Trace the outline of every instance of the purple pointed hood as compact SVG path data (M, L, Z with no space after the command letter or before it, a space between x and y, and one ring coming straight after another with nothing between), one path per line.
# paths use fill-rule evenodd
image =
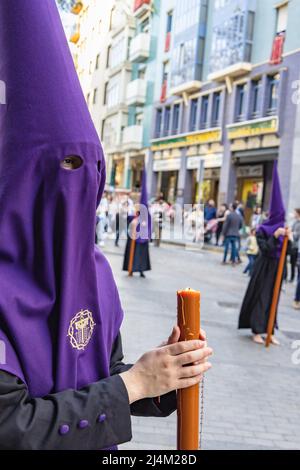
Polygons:
M6 96L0 102L0 342L5 345L5 359L0 368L18 376L26 383L32 396L42 396L50 392L73 388L79 388L109 375L109 363L112 345L119 330L123 315L111 270L105 258L95 246L95 213L105 185L105 165L102 148L85 102L62 26L55 0L25 0L19 1L1 0L0 5L0 80ZM83 163L77 170L67 170L61 167L62 160L71 155L79 156Z
M285 226L285 210L282 197L280 182L278 172L277 162L274 162L273 175L273 180L271 198L270 202L269 215L267 220L261 224L258 230L262 232L268 236L272 236L277 229ZM281 241L280 246L282 243L282 239Z

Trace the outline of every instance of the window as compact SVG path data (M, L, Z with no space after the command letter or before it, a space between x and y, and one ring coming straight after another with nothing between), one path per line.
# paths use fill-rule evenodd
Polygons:
M268 77L268 93L267 114L269 115L273 115L277 113L278 107L278 98L279 82L280 78L279 74L276 74L276 75Z
M205 96L203 96L201 102L201 108L200 127L202 129L204 129L208 127L208 112L209 100L209 96L207 95Z
M170 121L171 109L170 107L166 107L165 109L164 118L164 128L163 132L164 136L168 135L170 126Z
M111 50L111 46L108 46L107 51L107 55L106 68L109 68L110 66L110 62Z
M89 108L90 100L90 93L88 93L86 99L86 101Z
M108 82L106 82L104 86L104 97L103 104L106 105L107 103L107 96Z
M191 101L190 108L190 126L189 124L190 131L195 131L197 128L198 104L198 99L194 99Z
M171 32L172 30L173 16L173 12L168 12L167 17L167 26L166 30L167 34Z
M280 33L285 32L287 28L288 12L288 5L287 3L277 8L277 16L276 33Z
M96 87L93 92L93 104L96 104L97 102L97 98L98 90Z
M99 53L96 57L95 65L95 69L99 69L100 58L100 54Z
M128 51L127 50L128 44L124 35L123 34L114 38L114 42L112 46L111 45L111 50L110 67L115 67L122 63L122 62L126 60Z
M251 110L251 114L252 118L255 118L259 116L260 107L261 103L262 87L262 83L261 79L257 80L253 80L252 83L252 95Z
M175 104L173 110L173 115L172 130L172 134L177 134L179 131L179 127L180 109L180 104Z
M212 126L214 127L218 127L220 124L220 111L221 93L219 92L215 92L213 95L213 101L212 120Z
M106 99L105 104L110 108L117 105L119 102L119 98L120 82L121 82L120 78L120 74L116 74L118 75L113 76L105 86L105 91Z
M162 109L158 109L156 115L155 132L155 137L159 138L161 133L162 115Z
M244 119L245 107L245 97L246 85L242 84L237 86L236 93L236 107L235 120L237 121L241 121Z

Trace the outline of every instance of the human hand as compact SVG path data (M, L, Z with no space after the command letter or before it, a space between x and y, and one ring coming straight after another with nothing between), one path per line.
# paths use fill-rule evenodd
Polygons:
M274 237L278 239L279 237L287 235L286 234L286 228L281 228L283 227L279 228L274 232Z
M144 354L131 369L121 374L120 375L127 389L130 403L145 398L151 398L163 395L172 391L189 387L199 383L204 373L211 368L211 364L206 360L212 355L213 349L206 347L206 342L202 340L189 340L165 345ZM175 340L178 336L178 330L174 329L169 340Z

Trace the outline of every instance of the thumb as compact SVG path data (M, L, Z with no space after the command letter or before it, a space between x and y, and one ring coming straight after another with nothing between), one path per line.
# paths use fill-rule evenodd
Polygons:
M167 344L173 344L178 342L180 337L180 330L179 326L175 325L172 330L172 332L168 339Z
M159 345L158 347L163 347L172 344L177 343L179 340L180 334L180 330L178 326L174 326L170 335L168 339Z

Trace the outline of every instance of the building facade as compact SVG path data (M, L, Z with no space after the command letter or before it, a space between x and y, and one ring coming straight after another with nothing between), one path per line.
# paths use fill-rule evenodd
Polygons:
M299 137L300 133L300 38L297 32L297 20L300 16L300 1L293 0L108 0L99 4L99 0L87 0L80 2L72 1L72 10L76 21L70 39L74 44L74 58L85 95L95 124L104 146L107 162L108 184L113 187L139 191L142 170L146 165L151 196L162 193L168 202L191 203L213 199L220 204L237 199L245 204L247 221L256 205L268 209L274 160L278 161L284 199L289 212L300 203L297 187L300 167Z
M162 102L156 92L151 144L153 173L152 182L152 193L162 192L170 202L189 203L212 198L220 203L238 199L245 203L247 221L256 205L268 208L272 178L273 161L278 160L284 198L289 212L300 204L300 199L297 193L297 169L299 176L300 154L298 145L299 125L299 110L297 105L300 65L300 41L294 19L300 14L300 3L292 0L279 3L272 0L257 1L253 0L200 0L188 2L190 11L183 0L174 0L171 65L166 99ZM162 68L160 52L157 61L158 70ZM169 12L164 12L165 20Z

